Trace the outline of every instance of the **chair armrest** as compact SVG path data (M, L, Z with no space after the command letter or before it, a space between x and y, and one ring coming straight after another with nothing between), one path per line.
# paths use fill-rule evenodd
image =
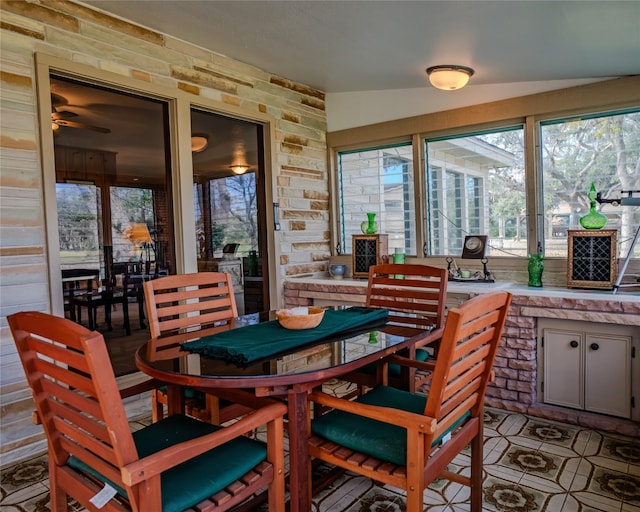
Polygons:
M287 411L286 405L269 399L264 400L269 400L269 404L255 411L251 412L231 425L206 435L189 440L164 449L149 456L131 463L121 468L121 475L124 483L129 486L136 485L212 449L222 445L236 438L246 434L258 427L275 421L277 429L282 429L283 416Z
M438 343L442 338L444 331L444 326L439 328L431 331L419 339L413 344L414 348L420 348L434 344Z
M427 361L419 361L394 354L390 355L382 360L384 363L393 364L397 364L403 366L407 366L426 371L433 371L435 368L435 362Z
M413 413L393 408L364 404L335 397L320 391L313 391L309 396L309 400L322 405L335 409L340 410L394 425L426 433L434 433L437 425L437 419L420 414Z
M127 398L131 396L156 389L166 384L166 383L157 379L150 379L145 381L126 388L120 389L120 394L121 398Z

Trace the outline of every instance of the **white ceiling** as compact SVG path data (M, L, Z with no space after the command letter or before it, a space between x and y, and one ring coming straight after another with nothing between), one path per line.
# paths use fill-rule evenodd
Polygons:
M614 77L640 74L640 1L419 1L274 1L230 1L89 0L85 3L142 25L329 93L421 88L427 83L425 67L439 64L470 65L476 72L469 85L503 84L523 82Z

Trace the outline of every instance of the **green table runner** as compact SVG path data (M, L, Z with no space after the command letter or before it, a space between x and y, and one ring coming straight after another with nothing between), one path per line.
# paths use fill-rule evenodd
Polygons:
M353 307L342 310L326 310L319 326L313 329L299 330L289 330L282 327L277 320L242 327L204 337L194 341L186 342L181 346L181 350L241 364L247 364L299 346L323 339L334 334L351 330L377 321L386 320L388 313L388 309L383 309L359 307Z

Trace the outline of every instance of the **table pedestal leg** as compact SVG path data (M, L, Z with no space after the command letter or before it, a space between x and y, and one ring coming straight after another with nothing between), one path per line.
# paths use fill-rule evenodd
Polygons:
M290 481L290 512L309 512L311 508L311 473L308 454L307 433L307 418L308 412L307 391L291 391L288 395L288 418Z

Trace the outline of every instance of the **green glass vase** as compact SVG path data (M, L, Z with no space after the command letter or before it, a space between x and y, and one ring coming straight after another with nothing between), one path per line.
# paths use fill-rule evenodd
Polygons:
M528 286L535 287L542 287L542 275L544 268L544 262L543 264L544 255L540 254L530 254L528 257L528 273L529 275Z
M378 227L376 220L375 222L376 213L366 213L368 220L361 223L361 231L365 234L373 234L377 233Z
M590 203L590 209L589 213L579 219L580 225L585 229L601 229L607 223L607 217L596 210L596 199L597 195L594 183L592 183L588 196Z

